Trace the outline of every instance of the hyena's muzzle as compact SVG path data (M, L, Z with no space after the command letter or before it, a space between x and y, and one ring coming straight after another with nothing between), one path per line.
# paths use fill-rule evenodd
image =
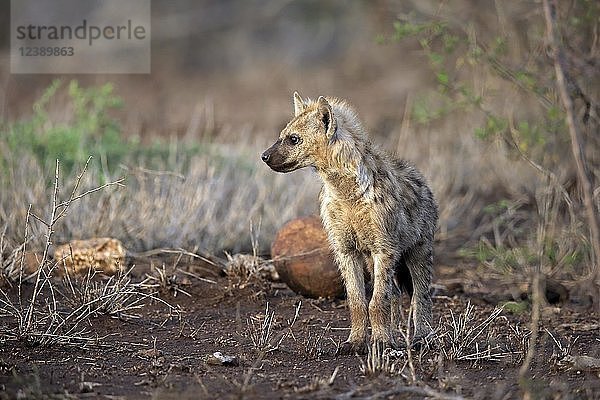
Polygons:
M298 168L298 162L295 160L289 160L289 156L286 151L281 139L279 139L270 147L262 153L261 158L269 167L275 171L280 172L289 172L293 171Z

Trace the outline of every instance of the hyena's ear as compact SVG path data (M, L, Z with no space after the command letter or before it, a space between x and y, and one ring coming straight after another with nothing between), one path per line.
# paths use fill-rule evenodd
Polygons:
M297 116L304 112L306 105L303 100L302 98L296 90L293 95L294 111L294 115Z
M328 139L332 138L336 131L336 121L333 114L331 105L329 103L323 96L320 96L317 101L317 105L319 113L319 118L323 125Z

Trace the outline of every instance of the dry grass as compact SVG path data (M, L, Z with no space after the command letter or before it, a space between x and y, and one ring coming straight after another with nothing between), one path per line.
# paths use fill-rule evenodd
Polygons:
M81 310L82 315L92 317L103 314L123 319L140 318L135 312L146 305L148 300L153 300L166 305L168 309L174 311L175 309L155 295L156 291L148 292L148 289L154 289L154 287L149 287L143 283L134 283L130 277L130 270L100 281L96 278L94 273L89 273L82 278L72 278L68 275L64 276L62 288L66 288L65 293L61 293L69 306L74 309Z
M146 278L140 283L140 286L146 289L156 290L163 294L170 293L173 297L177 297L180 293L188 297L192 296L182 287L189 284L183 280L177 272L185 272L174 268L167 268L164 262L160 268L152 264L152 271L150 274L146 274Z
M235 252L251 249L248 227L251 221L262 221L260 241L265 252L265 245L283 223L295 217L316 212L317 182L310 174L301 172L287 176L276 174L259 164L259 147L251 148L215 145L215 154L202 154L192 157L186 165L181 161L166 162L162 169L171 173L135 168L126 169L125 187L118 191L97 193L72 206L56 233L57 243L79 237L107 236L120 238L131 251L142 251L161 247L178 248L216 254L224 250ZM10 180L3 182L3 189L0 193L0 218L6 227L5 241L10 247L20 243L28 204L36 208L46 203L50 189L46 185L48 176L34 160L25 158L19 167L9 172ZM89 174L83 179L82 186L90 187L107 178L99 172ZM32 226L33 247L41 248L43 230L36 226ZM74 177L66 177L64 182L71 182ZM302 186L302 193L296 190Z
M331 327L329 324L324 327L319 327L319 331L315 332L309 329L301 340L302 344L302 348L304 351L303 355L305 360L317 360L324 356L332 348L340 347L338 345L331 336Z
M360 370L362 374L371 377L377 376L380 374L385 374L390 376L399 375L403 373L408 363L408 359L404 363L398 357L400 354L393 350L388 348L384 349L376 344L372 344L368 347L368 351L366 359L359 358L360 362ZM401 354L406 356L406 353Z
M294 317L290 320L287 320L284 328L277 331L274 325L275 319L275 311L269 310L269 303L266 303L264 314L260 317L251 317L247 320L248 332L248 336L254 348L262 355L270 352L279 350L280 346L286 338L293 335L293 328L298 318L302 304L300 301L295 309Z
M79 188L89 164L89 158L82 170L76 177L67 197L63 198L60 182L60 172L58 159L56 165L46 218L39 216L36 210L29 206L25 219L23 244L11 252L6 262L3 276L13 281L17 288L17 293L0 289L0 316L8 319L0 327L0 341L19 341L34 345L62 345L96 343L100 338L91 334L88 329L89 319L101 313L121 317L132 316L129 312L140 308L148 298L155 299L162 302L172 309L169 305L154 296L141 291L139 285L133 284L126 273L114 276L102 283L94 281L92 272L81 280L70 278L65 265L59 260L51 260L50 255L50 248L54 240L54 235L60 222L69 212L72 206L93 193L102 191L111 186L121 185L121 178L84 191ZM40 257L36 270L31 276L25 276L23 261L27 244L33 241L32 227L39 227L45 231L44 236L43 253ZM60 267L65 268L66 276L62 286L55 284L55 278ZM25 293L24 283L27 279L33 282L31 293ZM20 260L15 262L16 254L20 254Z
M522 355L523 346L516 350L523 341L527 339L528 334L521 330L509 329L507 320L502 315L502 308L496 308L488 316L481 316L475 315L474 307L468 302L463 313L456 315L450 310L449 315L443 316L439 334L437 340L445 359L457 361L470 361L475 363L483 361L498 361ZM520 331L521 337L517 336Z

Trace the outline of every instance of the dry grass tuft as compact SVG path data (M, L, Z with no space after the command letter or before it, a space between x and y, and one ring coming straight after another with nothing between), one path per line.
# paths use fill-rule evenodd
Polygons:
M402 374L407 365L408 361L403 364L399 358L399 353L389 348L383 348L373 342L368 348L368 352L366 361L359 357L360 363L360 370L363 375L370 377L374 377L383 374L393 376Z
M134 312L144 306L149 299L165 304L170 310L176 310L153 293L147 293L147 287L142 283L133 283L130 277L130 270L123 273L120 273L102 281L97 280L94 273L88 273L84 278L72 278L67 274L63 279L63 286L68 290L63 295L66 301L72 308L80 310L83 316L94 317L102 314L116 317L121 319L140 318Z
M226 253L228 260L225 266L225 274L232 279L234 287L239 288L245 288L249 283L257 282L278 280L278 275L272 262L255 255L243 254L239 254L231 255Z
M180 293L188 297L192 296L182 287L190 284L188 277L181 278L178 272L185 274L194 276L194 274L177 269L175 264L173 267L167 268L164 262L160 268L152 264L150 274L146 274L146 278L139 285L145 289L157 290L161 293L168 293L174 297L176 297ZM200 278L204 281L215 282L202 278Z
M318 360L327 353L329 349L327 348L326 344L330 344L332 348L336 348L337 344L330 335L331 331L331 327L329 324L316 333L310 329L302 339L302 347L305 360Z
M450 310L449 315L443 316L437 336L434 340L434 344L440 348L443 353L445 359L456 361L469 361L475 363L483 361L498 361L508 359L518 362L522 357L527 348L526 342L530 332L517 327L511 327L506 317L502 316L503 308L496 308L487 316L476 315L474 306L469 302L461 314L456 315Z
M280 346L287 337L293 336L293 328L298 318L302 304L300 301L295 309L294 317L290 320L286 320L286 326L278 332L275 332L274 324L275 320L275 312L269 309L269 304L267 301L264 313L260 318L252 317L247 319L248 335L254 348L262 355L271 352L279 350Z

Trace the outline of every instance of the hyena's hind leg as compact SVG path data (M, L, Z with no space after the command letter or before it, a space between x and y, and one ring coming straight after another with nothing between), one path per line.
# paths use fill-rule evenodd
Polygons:
M345 284L348 306L350 311L351 329L348 339L340 347L339 352L343 354L364 353L366 349L366 345L368 324L368 305L365 290L365 278L364 274L365 268L363 258L355 252L336 251L335 254L341 274Z
M412 285L412 292L411 303L414 328L414 334L413 339L415 343L428 338L432 335L433 331L432 325L433 321L432 310L432 302L430 292L430 287L432 279L433 267L433 256L432 241L428 241L419 242L405 253L406 264L410 273Z

